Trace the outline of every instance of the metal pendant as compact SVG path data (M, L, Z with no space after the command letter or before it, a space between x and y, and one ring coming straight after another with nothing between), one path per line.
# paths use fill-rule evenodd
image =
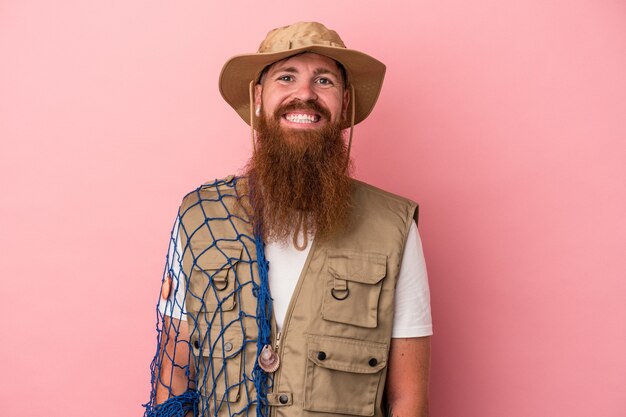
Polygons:
M261 369L268 373L273 373L279 368L280 364L280 360L278 354L272 349L271 345L265 345L262 350L258 358L258 363Z

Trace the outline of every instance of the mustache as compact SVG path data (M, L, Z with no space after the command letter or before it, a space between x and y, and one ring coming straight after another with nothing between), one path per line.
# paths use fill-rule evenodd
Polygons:
M290 111L301 110L309 110L313 111L329 121L331 116L330 111L321 105L317 101L309 100L306 101L296 100L293 101L285 104L278 107L274 113L274 118L278 120L285 113Z

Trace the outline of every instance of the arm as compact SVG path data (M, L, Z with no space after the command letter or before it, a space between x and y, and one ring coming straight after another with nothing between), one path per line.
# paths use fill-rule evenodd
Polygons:
M392 338L391 340L386 388L386 394L389 410L388 417L429 417L428 388L430 361L430 337L426 337L404 338Z
M165 316L163 330L161 336L161 355L160 368L156 371L158 376L156 383L156 404L162 403L172 396L183 394L190 386L190 381L194 381L195 367L189 363L190 354L189 349L189 337L187 323ZM189 378L185 372L187 368L189 369Z

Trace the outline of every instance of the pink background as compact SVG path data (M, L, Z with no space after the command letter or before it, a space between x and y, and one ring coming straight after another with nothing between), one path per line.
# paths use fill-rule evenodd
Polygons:
M622 1L464 0L382 1L249 2L116 0L103 2L5 0L0 3L0 262L2 281L0 364L0 416L138 416L149 393L149 364L155 348L155 308L170 228L181 196L203 181L237 172L249 154L248 129L219 96L216 77L229 55L253 51L269 29L299 20L319 20L338 30L348 46L369 52L389 65L385 87L372 117L357 127L354 148L358 177L421 202L421 232L431 280L434 323L431 393L433 416L495 417L582 416L620 417L626 415L626 144L626 4Z

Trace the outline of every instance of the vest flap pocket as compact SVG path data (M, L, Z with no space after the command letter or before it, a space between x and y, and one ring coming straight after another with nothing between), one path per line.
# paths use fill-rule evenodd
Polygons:
M242 251L242 247L237 245L225 245L217 244L209 248L208 248L200 242L192 242L191 246L191 250L195 261L193 267L200 270L214 270L227 269L235 265L240 259Z
M336 251L328 255L327 266L327 271L324 276L325 282L325 288L322 307L322 316L324 320L368 328L375 328L378 324L378 306L387 266L387 256L383 254L348 251Z
M335 278L367 284L377 284L386 274L386 256L381 254L369 253L364 253L349 251L343 251L329 256L328 265L329 271Z
M194 260L189 281L189 289L186 299L187 312L196 313L204 311L212 312L220 310L225 311L232 310L235 306L236 291L235 284L236 266L240 259L242 252L242 246L214 246L207 249L200 244L194 244L191 248L194 256Z
M203 396L208 397L215 396L218 401L236 402L240 396L242 352L244 346L242 329L240 322L233 322L228 328L223 331L216 325L207 332L207 325L200 324L191 331L190 342L195 360L197 380L196 382L198 390Z
M239 354L243 346L243 336L240 325L234 323L225 332L211 332L216 334L209 341L207 337L200 339L201 335L206 333L201 331L196 333L199 336L191 340L193 350L195 356L199 356L223 358L227 359Z
M348 372L368 374L377 372L386 366L387 358L387 345L350 339L315 336L314 339L309 339L307 354L308 358L318 366L329 369Z
M366 416L373 416L382 376L387 363L388 347L387 343L380 343L326 336L308 335L307 340L307 366L305 380L304 409L309 411Z

